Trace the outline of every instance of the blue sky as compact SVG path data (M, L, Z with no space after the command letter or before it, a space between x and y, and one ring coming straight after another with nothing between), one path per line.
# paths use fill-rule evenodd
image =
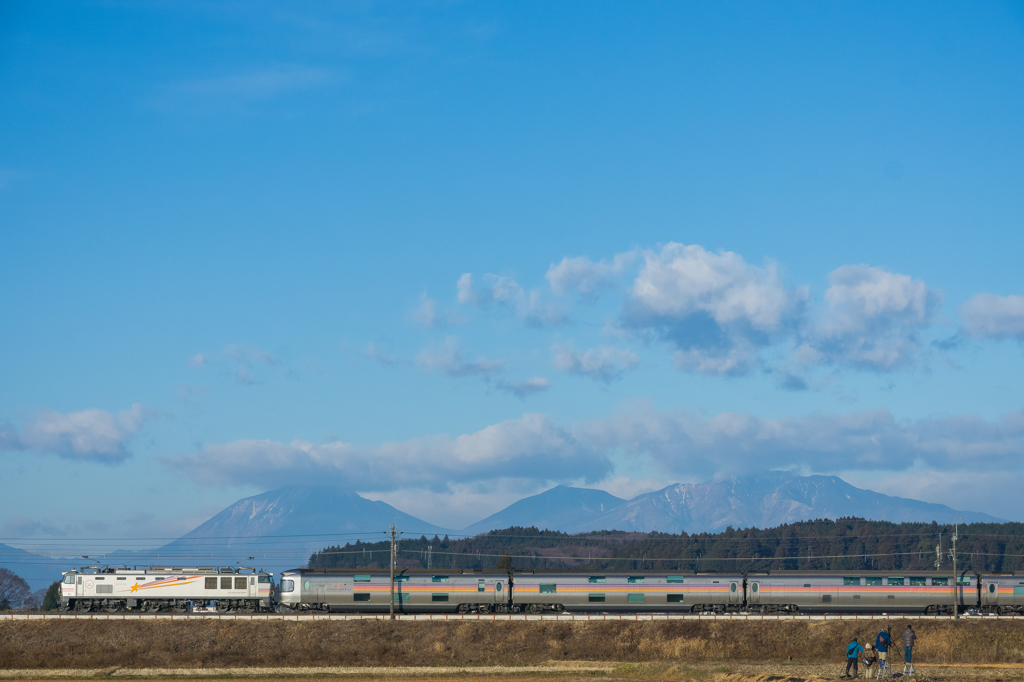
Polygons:
M0 447L5 469L1 536L174 537L240 497L294 482L337 482L440 525L463 527L519 498L559 483L600 487L622 496L764 466L840 475L856 485L1021 520L1018 493L1022 482L1024 287L1018 263L1024 239L1024 5L1017 3L644 3L56 3L5 3L0 10Z

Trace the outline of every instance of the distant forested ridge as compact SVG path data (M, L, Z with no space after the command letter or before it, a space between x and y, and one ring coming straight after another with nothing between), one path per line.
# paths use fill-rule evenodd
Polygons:
M681 534L604 531L574 535L528 527L512 527L469 538L404 538L399 541L398 567L403 568L460 569L492 569L503 554L509 555L517 569L636 570L697 570L736 571L832 569L837 570L933 570L941 534L942 570L953 569L949 555L953 526L934 523L894 523L853 518L799 522L766 529L727 529L721 533ZM995 571L1024 571L1024 523L960 525L957 546L958 570ZM332 546L310 556L309 568L383 568L389 565L390 542L356 543Z

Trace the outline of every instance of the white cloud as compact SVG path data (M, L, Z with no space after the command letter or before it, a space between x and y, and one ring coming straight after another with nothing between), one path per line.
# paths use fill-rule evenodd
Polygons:
M552 347L554 365L558 370L571 374L583 376L606 383L619 379L627 372L636 368L639 364L640 358L630 350L604 346L579 352L567 346L557 345Z
M273 366L279 363L278 359L269 353L253 346L237 344L230 344L221 351L214 353L196 353L188 362L193 369L199 369L216 364L223 363L231 366L234 378L239 383L249 385L259 383L253 374L256 365Z
M18 449L25 449L56 455L63 458L113 464L120 463L130 456L126 446L144 421L153 414L140 404L133 404L131 408L115 415L103 410L92 409L64 414L49 409L40 411L23 429L16 442L8 445L18 445Z
M501 422L472 433L454 437L441 435L365 448L339 442L320 444L297 440L287 444L264 440L242 440L222 445L210 445L195 454L164 460L168 466L205 485L230 485L249 484L267 487L312 480L334 481L352 488L385 491L414 488L444 490L453 484L490 480L504 476L531 481L556 481L581 478L594 481L602 479L612 468L609 460L584 448L568 431L555 425L545 415L527 414L519 419Z
M821 320L812 327L804 348L798 350L797 357L829 363L842 363L877 371L890 371L904 367L915 360L921 346L919 332L932 323L943 302L943 293L905 275L866 265L848 265L836 269L829 276L830 286L825 295L826 309Z
M631 250L614 256L610 264L603 260L595 262L585 257L564 258L558 265L551 264L545 276L548 281L554 294L558 296L563 296L574 289L585 297L594 297L602 288L614 286L618 276L635 261L637 254Z
M430 298L425 293L421 295L419 306L410 314L411 319L416 323L425 327L431 327L444 328L463 325L467 322L465 318L452 312L440 309L436 301Z
M366 346L363 352L363 356L383 366L388 367L394 365L395 361L391 358L386 349L380 344L369 342Z
M518 398L523 399L531 395L545 391L549 389L551 384L548 379L541 377L536 377L520 382L495 382L495 387Z
M623 326L667 341L677 349L676 363L681 369L709 374L743 374L759 364L759 349L779 340L792 331L801 315L808 293L807 288L787 289L774 263L768 260L763 267L751 265L734 252L710 253L700 246L668 243L659 251L645 251L643 265L631 288L622 316Z
M479 285L471 273L463 273L457 282L457 299L460 304L485 308L493 304L509 309L527 325L536 327L553 326L565 323L567 319L563 310L557 305L544 299L539 291L526 291L511 277L488 274L483 277L483 283Z
M417 365L422 369L430 371L440 371L451 377L478 376L485 376L493 374L502 370L505 362L501 360L490 360L482 357L474 361L467 361L463 358L457 339L450 337L439 347L427 348L422 351L417 359Z
M965 331L969 336L996 339L1015 338L1024 342L1024 296L1015 295L1001 296L988 293L976 294L960 307L959 314Z

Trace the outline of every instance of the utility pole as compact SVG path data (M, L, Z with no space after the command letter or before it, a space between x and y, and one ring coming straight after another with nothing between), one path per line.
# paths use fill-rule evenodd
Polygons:
M957 571L956 544L958 539L958 521L960 517L956 517L954 534L952 538L952 551L951 549L953 568L953 593L954 597L953 612L954 620L959 618L958 610L959 588L959 577Z
M939 541L936 547L936 559L935 563L936 571L940 570L942 558L941 545L942 535L943 531L940 529L939 537Z
M390 561L390 590L391 596L389 608L390 608L390 619L394 621L395 581L395 571L397 556L397 515L394 523L390 529L391 550Z

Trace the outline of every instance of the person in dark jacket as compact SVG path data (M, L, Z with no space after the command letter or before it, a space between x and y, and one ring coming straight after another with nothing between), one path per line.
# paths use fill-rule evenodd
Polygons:
M879 664L879 676L884 676L888 671L888 649L891 644L891 638L889 634L886 630L881 630L877 636L875 645L878 652Z
M858 677L858 659L860 654L864 652L864 648L859 643L855 637L846 649L847 661L846 669L843 678L847 678L851 677L849 673L852 665L854 678Z
M908 674L914 674L914 669L912 659L912 651L917 638L912 626L908 624L907 628L902 634L902 639L904 647L905 667L904 672Z

